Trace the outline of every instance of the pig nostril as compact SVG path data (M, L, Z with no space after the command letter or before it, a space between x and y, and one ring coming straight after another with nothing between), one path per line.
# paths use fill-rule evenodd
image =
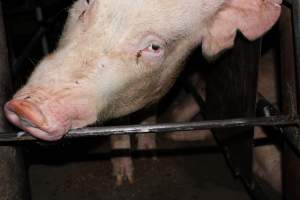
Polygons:
M21 124L26 127L32 127L37 128L37 126L33 124L33 123L26 119L22 117L19 117L20 121Z
M5 114L9 121L18 127L29 133L35 137L43 140L52 141L56 140L61 139L64 134L69 130L71 126L71 122L67 121L67 122L61 120L55 115L50 115L50 120L48 121L46 117L45 112L47 115L47 109L42 109L36 104L31 102L24 99L14 99L6 103L4 107Z
M8 110L19 118L20 123L22 123L22 125L36 127L44 127L47 125L47 121L45 117L39 108L30 102L25 100L13 100L9 102L8 102L6 107L7 109Z

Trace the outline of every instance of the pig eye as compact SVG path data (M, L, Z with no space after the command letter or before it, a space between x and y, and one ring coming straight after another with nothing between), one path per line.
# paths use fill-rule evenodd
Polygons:
M164 59L165 51L167 47L166 39L165 41L161 36L157 34L152 32L148 32L147 34L143 35L145 37L142 37L140 42L138 45L138 49L136 56L136 63L138 64L140 59L141 60L145 63L152 64L154 65L159 63L163 61ZM156 65L159 66L161 65Z
M152 44L149 45L145 50L147 51L156 53L160 51L161 50L161 46L157 44L152 43Z

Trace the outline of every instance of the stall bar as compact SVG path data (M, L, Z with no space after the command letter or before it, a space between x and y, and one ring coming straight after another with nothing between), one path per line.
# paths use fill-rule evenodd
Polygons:
M222 128L242 127L265 126L299 126L300 119L299 116L293 116L279 115L277 116L254 118L224 119L226 120L207 120L198 122L176 123L155 124L151 125L139 125L117 126L90 127L80 129L72 130L66 135L64 139L78 138L91 137L106 136L113 135L130 134L149 133L164 133L176 131L185 131L200 130ZM34 141L38 139L36 139L25 132L17 132L13 133L0 133L0 145L8 145L8 143L27 141Z

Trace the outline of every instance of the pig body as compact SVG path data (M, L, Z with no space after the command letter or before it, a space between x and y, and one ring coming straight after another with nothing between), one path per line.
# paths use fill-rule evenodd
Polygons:
M253 165L253 170L256 175L265 181L277 191L282 192L282 180L281 153L278 147L273 144L265 145L254 148ZM276 105L277 103L276 75L275 52L271 49L262 57L260 61L258 81L258 91L272 103ZM199 113L201 109L191 94L185 94L181 92L176 99L160 117L160 122L183 122L192 121ZM177 141L201 141L206 143L215 144L215 142L211 131L207 130L197 130L199 131L179 132L175 132L166 134L167 138ZM196 73L189 76L188 80L193 83L201 96L205 99L205 86L204 82L199 74ZM267 136L261 127L256 127L254 133L254 138L257 139L266 138ZM198 121L202 119L197 119Z
M203 54L210 59L223 50L232 47L237 30L241 31L248 39L253 40L267 31L276 21L280 13L280 0L166 0L77 0L70 10L69 16L57 50L43 59L38 65L24 87L16 93L12 100L7 103L5 107L6 115L11 122L38 138L51 141L60 139L71 129L79 128L93 123L97 120L102 121L126 115L158 101L171 87L182 68L182 63L193 48L202 43Z

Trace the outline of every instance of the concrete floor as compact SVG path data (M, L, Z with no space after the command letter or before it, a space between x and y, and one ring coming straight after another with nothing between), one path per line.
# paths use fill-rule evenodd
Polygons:
M101 153L94 154L87 156L86 161L75 161L80 160L84 157L84 153L78 155L80 145L77 144L70 149L69 145L58 150L50 148L43 150L31 150L31 161L33 161L29 168L33 200L64 200L68 199L77 200L118 200L122 199L135 200L167 200L196 200L201 199L218 200L222 199L239 200L249 200L250 198L244 189L239 180L234 179L221 153L215 147L204 147L198 148L199 144L169 143L168 148L178 147L183 148L187 145L191 150L177 151L175 152L166 150L162 153L157 153L158 160L154 160L150 158L143 158L139 157L134 159L135 173L135 184L130 184L126 183L122 186L116 187L115 181L112 177L112 167L108 157Z

